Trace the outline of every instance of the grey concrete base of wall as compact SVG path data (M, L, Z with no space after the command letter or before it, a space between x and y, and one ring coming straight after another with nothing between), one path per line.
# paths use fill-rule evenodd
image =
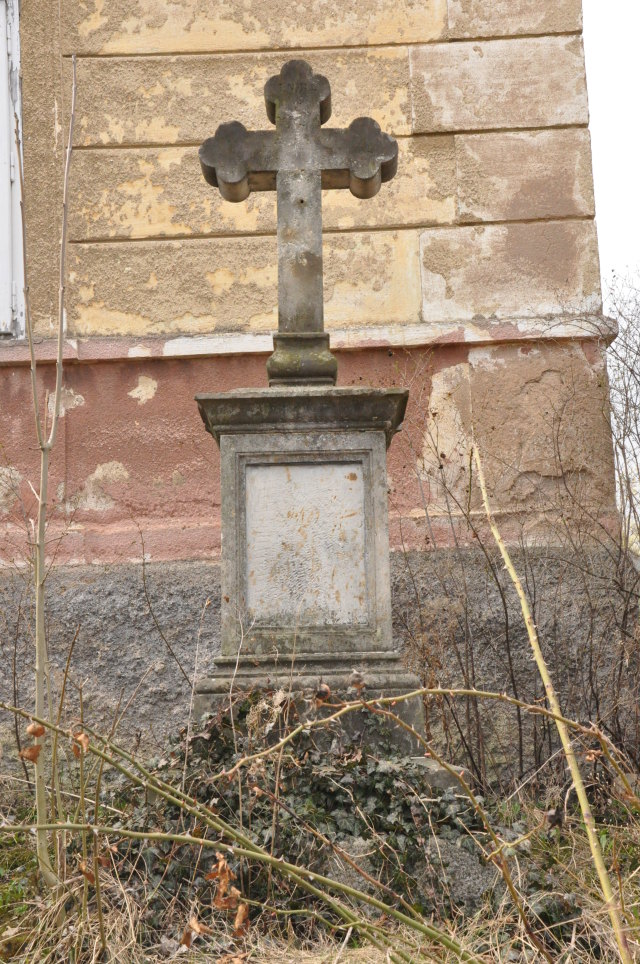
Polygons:
M53 568L47 583L47 626L54 683L59 686L70 646L75 638L70 674L74 684L82 685L86 717L97 726L109 727L115 715L125 711L118 729L120 740L153 751L167 734L186 725L192 704L191 679L211 676L220 645L219 565L197 562L136 565ZM515 695L528 702L540 701L542 693L515 595L498 561L477 550L441 550L427 553L392 554L392 586L395 640L404 650L408 669L429 686L478 688ZM561 550L531 549L514 557L531 596L542 643L566 713L584 721L595 719L615 735L623 735L637 700L638 675L629 598L622 590L615 561L603 551L571 556ZM445 695L426 699L427 731L451 760L471 769L504 772L517 776L539 765L555 750L555 736L547 721L492 701L474 702ZM2 700L29 708L33 705L32 599L26 573L7 570L0 575L1 663L0 692ZM3 771L11 767L16 755L12 719L4 713L2 719ZM67 722L77 713L77 687L68 686Z

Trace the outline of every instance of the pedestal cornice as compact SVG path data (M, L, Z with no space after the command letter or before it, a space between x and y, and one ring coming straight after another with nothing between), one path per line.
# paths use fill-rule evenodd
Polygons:
M249 434L296 431L384 431L387 447L402 424L409 394L407 389L343 388L303 386L287 387L278 386L264 389L245 389L224 393L204 393L196 395L196 400L206 428L219 444L222 435Z

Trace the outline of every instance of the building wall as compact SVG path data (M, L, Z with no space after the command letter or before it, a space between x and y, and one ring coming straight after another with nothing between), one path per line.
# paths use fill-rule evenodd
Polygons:
M196 392L263 384L271 331L277 326L275 195L262 193L234 206L204 183L196 148L221 122L237 118L250 128L268 127L262 96L263 83L291 56L305 56L332 84L335 127L367 113L400 141L399 175L373 201L360 202L345 191L325 193L325 322L339 351L341 384L405 384L412 390L406 429L390 454L392 545L419 548L472 538L461 517L483 518L476 485L469 477L469 441L474 430L485 459L494 506L509 538L536 537L570 502L592 506L594 515L610 517L614 504L586 90L579 0L428 0L286 3L281 0L61 0L23 0L21 22L30 287L43 386L52 384L63 151L69 116L72 52L77 55L78 88L68 230L64 416L52 467L52 538L59 562L104 563L140 559L143 549L151 560L216 559L219 549L219 460L213 441L205 434L192 398ZM9 564L23 559L37 473L25 345L0 341L3 387L0 463L0 518L5 526L2 556Z
M289 56L304 56L332 82L335 126L369 114L400 142L399 174L374 200L362 203L343 191L325 195L325 316L339 360L339 383L410 388L407 419L388 456L395 637L425 681L513 692L526 701L540 696L518 603L493 552L468 451L473 434L481 451L495 514L530 590L542 642L568 711L586 720L620 697L616 680L635 692L616 609L624 593L605 534L615 523L613 471L590 150L579 0L308 0L21 0L21 25L29 276L42 405L53 385L64 145L69 118L72 52L77 54L78 91L68 231L63 415L51 466L47 637L57 683L74 639L73 671L84 683L84 710L108 729L119 706L129 707L119 735L152 745L189 714L192 677L207 672L219 647L220 474L218 450L199 419L194 393L266 384L265 364L276 322L275 196L262 194L236 206L224 202L201 178L196 148L224 120L267 128L261 87ZM0 690L9 700L32 704L32 604L27 569L39 474L26 346L0 339ZM514 719L491 708L464 737L495 763L513 764ZM582 536L590 526L598 535L592 556ZM0 741L14 741L6 723Z

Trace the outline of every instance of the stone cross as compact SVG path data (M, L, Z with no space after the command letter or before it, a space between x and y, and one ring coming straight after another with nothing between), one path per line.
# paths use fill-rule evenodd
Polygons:
M252 191L277 191L278 283L278 333L274 335L274 352L267 364L270 384L335 384L337 367L323 323L322 232L321 189L349 189L357 198L372 198L397 171L398 144L371 118L359 117L345 129L321 129L331 114L331 93L328 79L315 73L304 60L291 60L283 66L279 75L269 78L264 91L268 119L275 125L275 131L248 131L239 121L219 125L215 135L206 140L198 151L205 180L218 189L226 200L238 202L246 199Z

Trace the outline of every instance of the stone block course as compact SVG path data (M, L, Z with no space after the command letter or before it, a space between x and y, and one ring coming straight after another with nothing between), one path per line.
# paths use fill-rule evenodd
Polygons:
M70 250L68 300L69 330L76 334L140 334L201 333L236 330L271 331L277 328L277 274L275 237L252 237L143 243L77 244ZM324 256L325 321L329 330L333 327L417 323L420 319L420 272L417 230L331 234L325 237Z
M567 217L593 217L594 201L589 132L583 129L564 129L463 135L456 136L457 189L457 214L460 221L528 220Z
M200 52L303 48L432 41L444 37L447 29L447 0L401 0L391 5L385 0L349 0L338 5L330 0L314 0L296 5L284 0L194 0L180 4L167 0L91 0L85 3L64 0L64 49L66 53L93 54L144 54L184 52Z
M275 193L256 193L241 205L225 201L203 182L196 147L154 148L78 151L74 159L70 237L75 240L91 240L112 238L143 238L163 236L275 233ZM450 136L400 138L400 157L398 175L385 187L385 191L364 203L345 191L327 191L323 201L323 226L329 229L343 229L452 223L455 218L455 194L456 184L454 139Z
M266 79L279 72L283 60L281 53L188 56L80 58L78 62L78 96L76 145L197 145L214 133L219 124L233 117L252 129L267 129L262 92ZM335 92L339 92L330 124L337 127L347 126L358 115L371 116L387 131L395 135L411 134L411 112L409 94L409 59L407 47L315 51L310 58L314 70L327 76ZM67 64L65 89L70 90L70 69Z
M494 129L514 129L588 124L588 111L583 49L581 40L575 36L533 38L427 45L410 48L412 112L414 132L472 131Z
M302 49L306 47L330 47L435 42L449 38L458 39L580 32L582 24L580 0L557 0L547 4L537 0L448 0L403 0L391 7L382 0L350 0L340 5L322 0L296 6L281 0L223 1L192 0L189 4L177 4L167 0L89 0L85 3L64 0L62 11L63 53L85 55L130 55Z
M277 45L283 19L250 10L253 48L235 52L230 34L219 51L194 54L211 11L189 5L189 22L177 7L138 0L123 21L118 2L108 7L90 0L81 7L67 3L64 42L80 38L79 80L69 236L73 243L137 239L147 243L118 248L74 244L70 254L70 331L86 335L194 334L233 330L267 331L275 327L275 257L267 238L275 229L275 198L258 194L245 205L231 205L202 185L195 147L232 115L251 128L266 128L261 87L283 62L283 52L257 49L263 42ZM370 0L371 16L359 18L363 36L331 29L341 43L369 43L381 46L314 49L309 58L340 92L330 124L341 127L357 114L369 114L400 139L399 175L382 195L362 205L345 192L330 192L325 202L324 230L357 233L344 241L327 234L327 321L330 328L404 325L470 317L471 309L451 310L452 292L463 282L454 264L445 297L434 289L428 268L421 292L415 229L479 222L592 217L593 200L587 131L548 128L587 124L582 48L579 38L564 36L448 43L440 0L419 8L408 2L401 34L375 33L383 12L377 0ZM573 6L566 0L554 18L535 21L533 7L517 1L499 18L507 33L570 27ZM450 4L451 29L492 30L490 10L460 1ZM518 262L511 287L508 274L489 280L489 296L507 294L505 314L511 315L522 290L518 279L532 274ZM33 279L35 317L44 332L56 300L52 274L45 292L40 273ZM575 264L576 236L586 228L566 227L567 248L558 254L562 264ZM315 48L322 46L325 0L315 0ZM210 239L210 247L182 248L177 239ZM232 7L228 15L245 32L245 13ZM572 284L557 283L558 269L548 286L563 296ZM28 172L30 190L39 198L44 190ZM260 39L259 20L263 18L274 32ZM293 30L287 44L307 42ZM43 197L42 211L51 219L51 207ZM350 24L350 6L338 12ZM71 79L67 59L62 86ZM225 237L241 236L227 247ZM537 282L532 287L537 314ZM516 130L538 125L547 130Z
M428 229L421 233L421 248L423 300L422 316L425 321L461 320L471 324L476 317L514 318L596 312L601 309L599 267L595 226L592 221L551 221L467 227ZM548 335L554 336L551 322Z
M580 0L511 0L449 0L449 29L451 38L466 38L497 37L522 34L546 34L578 32L582 29L582 5Z
M346 192L328 192L323 205L323 227L331 230L445 224L464 222L594 216L594 205L588 130L578 129L489 133L455 136L443 135L401 138L398 175L381 194L363 204ZM243 205L230 204L203 185L195 146L77 151L72 170L72 206L69 233L74 241L120 238L142 238L275 233L275 194L255 194Z

